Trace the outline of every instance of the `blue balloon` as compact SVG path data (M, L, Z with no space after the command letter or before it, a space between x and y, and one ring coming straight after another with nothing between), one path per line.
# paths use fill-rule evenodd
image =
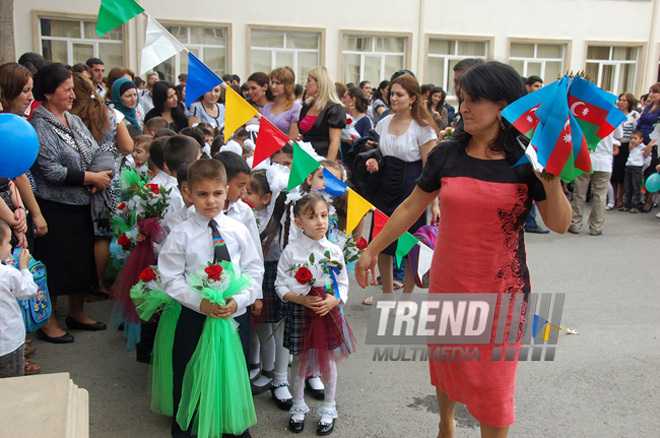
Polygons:
M11 114L0 114L0 158L0 176L7 178L15 178L25 173L32 165L36 159L39 149L39 139L35 130L32 125L23 118L17 115Z
M660 174L658 173L654 173L648 177L646 181L645 186L647 191L652 193L654 192L658 192L660 189Z

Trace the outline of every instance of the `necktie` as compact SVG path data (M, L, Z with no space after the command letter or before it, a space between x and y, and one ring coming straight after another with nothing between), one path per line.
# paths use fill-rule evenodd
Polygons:
M211 230L213 241L214 254L213 263L216 263L220 261L231 261L229 253L224 240L219 231L217 222L213 219L211 219L208 224L208 225Z

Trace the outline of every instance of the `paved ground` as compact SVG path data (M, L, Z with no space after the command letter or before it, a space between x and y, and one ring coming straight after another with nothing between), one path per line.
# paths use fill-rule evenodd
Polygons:
M660 244L660 219L655 218L656 208L651 215L608 212L604 235L593 237L584 230L578 235L527 235L527 242L533 292L563 292L567 295L561 325L580 331L578 335L560 334L555 362L522 362L519 368L516 403L517 419L510 432L511 437L660 437L660 301L657 295L657 267ZM353 281L346 313L360 346L357 353L339 365L339 383L337 401L340 416L333 437L432 437L436 436L438 417L433 388L429 385L427 362L373 362L373 346L363 345L370 308L359 303L363 298L378 292L376 287L361 291ZM35 340L38 352L34 359L47 373L69 372L77 385L88 389L90 396L90 431L93 438L128 437L169 437L169 419L150 412L147 391L148 366L135 362L134 353L126 351L121 333L109 331L97 333L74 332L76 343L67 345L54 345ZM270 401L268 392L255 397L259 423L251 429L253 437L292 437L286 429L288 416ZM458 437L479 437L476 421L462 408L457 412ZM89 315L107 322L111 311L109 302L88 304ZM315 436L315 425L310 420L302 436ZM60 302L59 319L62 324L66 309ZM310 405L314 411L319 403L311 400Z

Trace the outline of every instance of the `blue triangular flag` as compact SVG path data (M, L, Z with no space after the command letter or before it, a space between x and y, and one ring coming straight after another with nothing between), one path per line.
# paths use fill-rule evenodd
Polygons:
M331 173L328 169L324 168L323 170L323 174L325 185L325 192L334 197L341 196L348 188L346 184L341 181Z
M189 51L188 62L188 77L186 85L186 91L185 106L187 108L197 99L204 94L223 82L217 75L190 52Z

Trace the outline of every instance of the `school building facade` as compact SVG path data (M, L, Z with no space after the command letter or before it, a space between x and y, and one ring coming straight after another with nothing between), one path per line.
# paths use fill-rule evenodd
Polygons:
M269 71L277 66L293 66L299 83L305 82L307 70L318 65L328 66L335 80L356 83L364 79L376 83L402 68L413 70L422 83L432 83L453 94L453 64L466 57L484 57L509 63L524 76L540 75L547 84L566 72L584 71L602 88L614 93L629 91L638 96L647 92L649 86L659 80L660 46L660 0L394 0L364 1L336 0L332 2L253 0L248 2L207 0L137 0L148 13L160 22L192 52L218 74L235 73L244 81L252 71ZM102 58L108 70L115 66L126 66L140 73L139 59L145 36L146 18L141 16L99 38L95 30L100 0L30 0L14 3L15 55L30 51L41 53L48 59L74 64L93 56ZM157 67L172 78L187 71L187 57L182 53Z

